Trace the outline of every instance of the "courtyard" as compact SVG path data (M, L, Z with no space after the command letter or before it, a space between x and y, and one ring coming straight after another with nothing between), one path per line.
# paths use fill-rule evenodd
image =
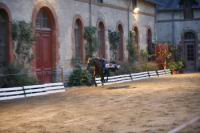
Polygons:
M81 133L164 133L169 131L200 116L200 73L195 73L193 74L181 74L165 77L156 78L128 83L102 87L74 87L69 89L67 88L65 93L51 94L53 95L35 97L10 101L0 102L0 133ZM183 133L200 133L200 121L198 120L179 132Z

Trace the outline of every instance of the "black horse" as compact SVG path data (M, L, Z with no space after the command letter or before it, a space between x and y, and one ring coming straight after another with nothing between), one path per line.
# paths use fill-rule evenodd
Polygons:
M105 59L95 58L89 58L87 64L87 70L90 70L91 67L95 67L92 70L92 74L93 82L95 85L96 87L97 85L97 84L95 80L96 77L99 76L100 76L102 84L102 87L107 80L108 82L109 71L112 70L110 71L115 71L119 69L120 66L116 64L110 63L108 63ZM104 78L106 75L107 79L105 80Z

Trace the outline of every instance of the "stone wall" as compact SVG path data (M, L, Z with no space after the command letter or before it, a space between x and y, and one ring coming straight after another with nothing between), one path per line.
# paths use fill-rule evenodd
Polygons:
M156 23L157 31L157 41L164 42L170 42L174 44L175 45L183 45L182 42L182 37L185 32L190 31L194 32L196 34L197 52L197 70L199 66L200 68L200 10L198 9L197 8L194 12L194 19L192 20L184 20L184 17L183 12L179 11L174 12L172 11L161 11L157 13L157 19Z
M57 22L58 28L57 26L58 33L59 53L58 51L59 60L56 66L58 68L63 66L65 73L71 72L73 68L71 64L71 60L74 53L74 35L73 30L74 20L78 15L82 21L84 26L89 26L89 7L88 0L45 0L47 1L41 0L1 0L1 2L7 5L11 12L13 22L14 20L20 21L23 20L27 22L32 22L33 11L38 2L46 2L52 6L55 11ZM106 54L108 59L110 59L109 47L108 36L108 29L116 30L118 24L122 24L124 32L124 52L125 62L128 58L128 53L126 49L126 45L128 33L133 27L133 26L137 26L139 30L140 35L140 44L142 49L146 49L147 44L146 41L146 36L147 28L151 29L154 36L154 27L155 8L153 4L143 2L142 0L139 0L138 7L140 8L140 12L136 14L132 14L132 10L129 11L130 19L130 26L128 30L128 12L127 8L128 4L126 0L104 0L105 4L101 4L95 3L92 4L92 25L97 27L97 22L100 20L104 22L106 31L105 36L106 34Z
M156 40L155 39L155 9L154 5L153 5L149 3L145 3L144 1L140 1L138 4L137 8L140 10L138 12L134 12L133 10L132 19L132 27L136 26L138 28L139 34L139 43L140 49L147 50L147 30L150 29L152 33L152 41Z

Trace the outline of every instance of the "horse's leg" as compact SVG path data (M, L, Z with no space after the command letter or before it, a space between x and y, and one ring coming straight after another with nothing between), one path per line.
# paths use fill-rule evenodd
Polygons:
M101 78L101 82L103 87L104 85L104 81L105 83L104 79L104 75L102 73Z
M97 84L95 79L96 77L96 72L94 70L93 77L93 81L95 85L96 88L97 86Z
M108 83L109 71L109 70L106 70L106 74L107 78L106 80Z
M95 76L94 79L95 87L97 87L97 82L96 84Z

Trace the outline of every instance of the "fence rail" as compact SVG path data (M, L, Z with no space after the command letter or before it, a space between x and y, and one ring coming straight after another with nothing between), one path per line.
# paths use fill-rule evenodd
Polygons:
M65 91L64 84L62 83L51 83L47 84L38 85L26 86L21 87L5 88L0 88L0 101L7 100L15 99L19 98L23 98L35 96L51 94L52 93L63 92Z
M145 79L151 78L154 77L158 77L167 75L171 75L171 70L169 69L163 69L165 70L151 71L136 73L127 74L123 75L115 76L108 77L108 80L105 84L104 82L104 85L109 85L119 83L123 83L127 82L140 80ZM101 83L101 78L96 78L95 80L98 86L99 86L103 85ZM107 77L104 77L105 80Z

